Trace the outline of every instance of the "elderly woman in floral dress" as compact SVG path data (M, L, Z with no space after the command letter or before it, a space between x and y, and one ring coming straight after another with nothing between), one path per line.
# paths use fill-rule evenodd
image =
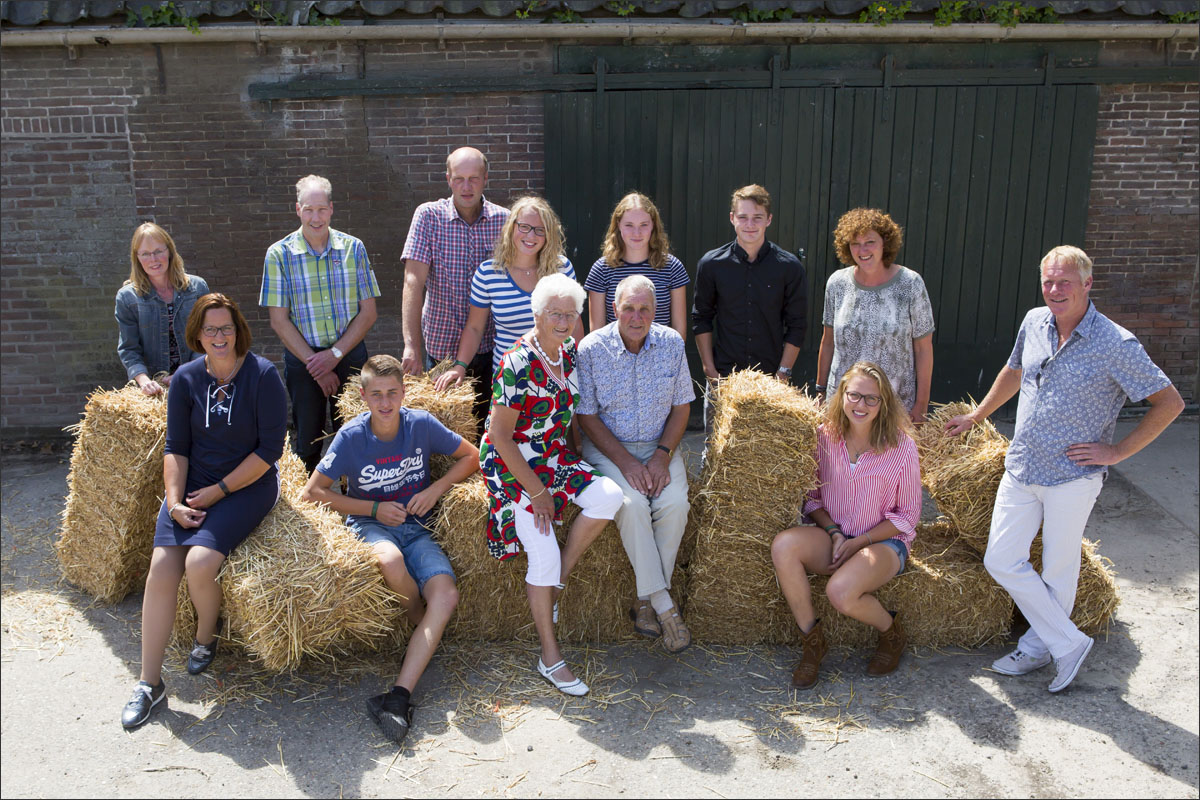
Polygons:
M586 294L578 283L562 274L543 277L531 293L535 327L520 337L503 355L493 382L493 402L479 456L490 498L487 536L490 553L503 561L525 548L528 559L526 578L528 601L542 648L537 671L563 693L578 696L588 693L588 686L567 667L556 639L557 597L578 560L620 508L625 496L615 482L601 475L567 446L574 409L580 399L575 374L576 344L571 335L580 316ZM572 525L561 550L553 529L569 501L583 509Z

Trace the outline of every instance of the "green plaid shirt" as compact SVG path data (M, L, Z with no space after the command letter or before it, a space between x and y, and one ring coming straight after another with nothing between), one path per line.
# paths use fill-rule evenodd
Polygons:
M330 228L327 246L323 253L314 253L299 229L272 245L266 253L259 306L289 308L291 319L311 347L322 349L334 344L357 314L361 299L379 297L380 291L364 246L359 239Z

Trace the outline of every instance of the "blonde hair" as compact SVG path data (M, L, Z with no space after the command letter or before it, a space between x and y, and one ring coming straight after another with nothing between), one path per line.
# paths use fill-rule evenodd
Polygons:
M901 433L912 435L909 417L882 368L871 362L861 361L856 363L842 375L834 395L826 404L824 423L827 431L844 440L851 425L843 406L847 385L850 379L861 376L872 379L877 385L880 398L879 411L872 423L869 440L872 449L878 452L897 447Z
M663 227L659 211L651 200L641 192L631 192L623 197L613 210L603 246L602 257L610 267L616 268L625 264L624 244L619 228L621 220L625 213L631 210L643 210L651 217L653 228L649 246L649 265L656 270L663 268L666 264L670 246L669 239Z
M404 382L404 372L400 361L390 354L376 354L367 359L360 371L360 385L364 390L372 379L378 377L395 377L403 386Z
M1039 273L1049 263L1056 261L1062 261L1076 268L1082 282L1092 277L1093 261L1083 250L1075 246L1067 245L1061 245L1053 248L1044 256L1039 264Z
M185 290L188 285L188 280L184 267L184 261L177 251L174 241L165 229L152 222L146 222L136 228L131 241L130 249L131 271L126 284L132 284L135 290L142 296L147 296L154 289L150 279L141 265L137 254L143 240L149 237L162 241L166 247L169 255L168 272L168 279L172 287L177 290Z
M496 242L493 254L493 269L498 272L507 272L509 264L514 256L513 240L516 230L517 218L527 210L533 209L539 216L545 229L545 241L538 254L536 275L540 278L559 273L560 267L564 257L564 242L562 225L554 211L545 199L537 196L527 196L518 199L512 206L508 217Z

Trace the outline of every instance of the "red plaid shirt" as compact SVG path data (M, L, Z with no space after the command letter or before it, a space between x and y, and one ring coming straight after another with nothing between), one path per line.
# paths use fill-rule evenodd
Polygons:
M471 225L458 214L451 197L421 204L415 211L401 259L423 262L430 266L422 315L422 331L426 353L436 360L456 358L460 336L468 316L471 278L479 264L491 257L495 243L509 214L508 210L484 199L481 216ZM490 353L494 344L494 325L490 318L477 352Z

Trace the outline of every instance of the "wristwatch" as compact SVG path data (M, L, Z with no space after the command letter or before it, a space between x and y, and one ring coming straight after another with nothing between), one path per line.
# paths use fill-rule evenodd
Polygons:
M344 353L335 345L330 347L330 351L339 361L344 357Z
M787 377L791 377L793 370L789 367L785 367L781 365L776 372Z

